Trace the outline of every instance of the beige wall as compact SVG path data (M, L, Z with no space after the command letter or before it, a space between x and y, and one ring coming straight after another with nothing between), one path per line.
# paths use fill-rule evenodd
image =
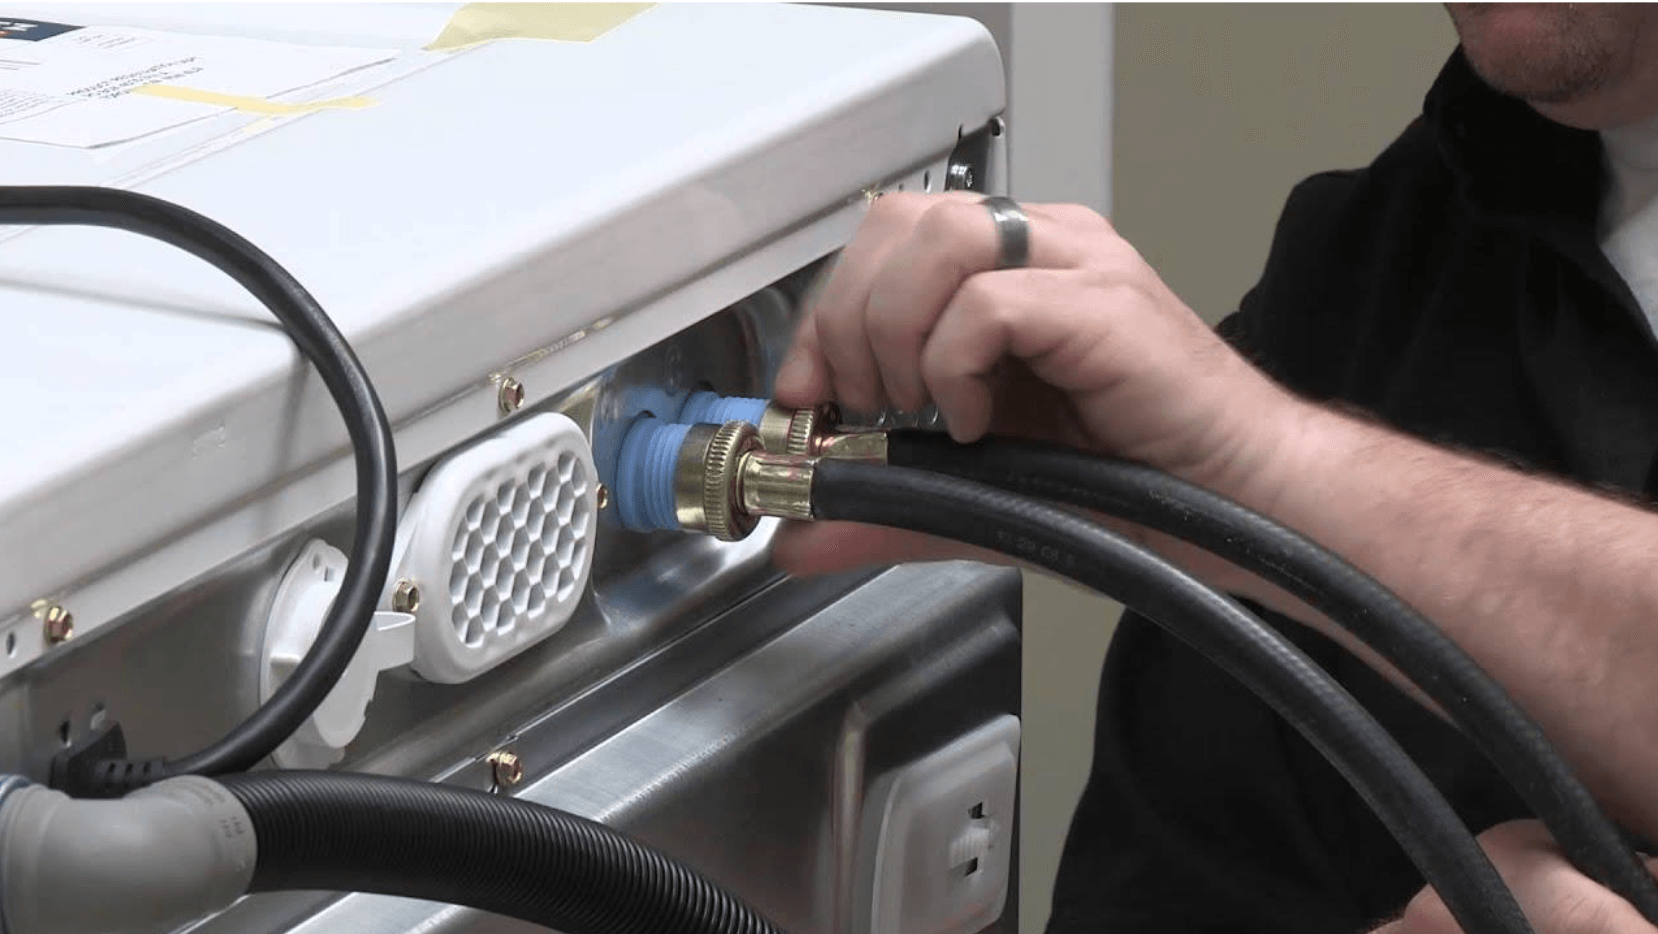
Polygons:
M1438 5L1121 4L1115 10L1111 215L1115 224L1186 301L1211 321L1226 313L1258 276L1283 199L1295 181L1320 170L1364 165L1418 113L1422 97L1456 40ZM1026 836L1022 862L1021 931L1036 934L1046 922L1053 874L1070 811L1084 783L1091 751L1094 691L1116 606L1048 581L1034 580L1026 599ZM1033 114L1029 98L1018 93L1013 129L1066 120L1061 100Z
M1292 184L1317 171L1365 165L1420 112L1422 98L1456 41L1442 8L1428 4L1358 4L1126 5L1118 6L1114 199L1116 224L1185 300L1211 321L1229 312L1260 271L1279 209Z

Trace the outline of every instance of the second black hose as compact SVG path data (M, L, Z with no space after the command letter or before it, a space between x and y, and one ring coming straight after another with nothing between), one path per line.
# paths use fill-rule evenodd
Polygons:
M1651 922L1658 924L1658 884L1618 829L1533 719L1443 631L1370 576L1306 537L1220 495L1144 465L1097 457L1054 445L998 437L965 446L934 432L892 432L887 455L894 465L924 469L1101 512L1183 540L1259 576L1329 617L1396 667L1455 722L1510 783L1579 869L1630 902Z
M822 460L816 465L811 492L814 518L865 523L925 533L992 550L1045 568L1135 608L1205 655L1263 699L1322 753L1366 801L1469 934L1529 931L1530 925L1487 857L1455 813L1417 765L1341 686L1291 643L1242 608L1159 557L1100 526L1064 510L969 481L921 471L846 461Z

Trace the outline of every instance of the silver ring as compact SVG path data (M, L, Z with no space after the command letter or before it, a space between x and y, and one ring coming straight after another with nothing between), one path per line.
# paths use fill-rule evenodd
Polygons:
M1029 263L1030 226L1029 217L1017 202L1005 197L991 196L979 202L987 208L996 226L1000 249L998 269L1021 268Z

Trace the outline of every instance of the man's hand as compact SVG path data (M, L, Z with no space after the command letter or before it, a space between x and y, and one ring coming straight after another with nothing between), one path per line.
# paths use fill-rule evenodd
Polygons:
M1478 838L1538 934L1654 934L1655 930L1630 904L1576 871L1567 861L1541 824L1534 821L1517 821L1493 827ZM1426 888L1410 902L1401 918L1377 929L1373 934L1460 934L1460 929L1435 891Z
M1532 715L1614 817L1647 836L1658 836L1658 797L1644 777L1658 773L1658 678L1658 576L1658 517L1635 505L1435 446L1386 427L1299 400L1248 364L1187 309L1103 219L1079 207L1031 205L1030 268L997 271L996 225L972 196L889 195L878 200L809 314L775 390L780 402L802 406L832 398L854 411L890 403L908 410L934 400L959 441L993 430L1144 462L1214 490L1298 530L1366 571L1444 629ZM773 554L780 566L796 573L979 554L922 537L830 522L786 527ZM1146 533L1126 530L1213 584L1303 620L1353 647L1350 636L1274 589L1220 562ZM1355 647L1385 674L1396 674Z
M995 270L999 247L992 218L974 195L894 194L879 198L818 295L775 386L778 402L799 407L833 399L849 410L868 411L889 405L910 412L935 402L957 441L972 441L992 430L1140 461L1233 495L1247 487L1293 425L1299 403L1236 354L1175 295L1101 216L1075 205L1024 205L1030 219L1030 264L1023 269ZM795 572L940 556L953 552L919 537L824 525L790 529L777 548L778 561Z

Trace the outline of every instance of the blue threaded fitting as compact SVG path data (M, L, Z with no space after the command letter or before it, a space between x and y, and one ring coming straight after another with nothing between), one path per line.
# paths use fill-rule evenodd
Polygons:
M640 417L633 423L624 439L617 466L614 498L622 526L633 531L679 530L674 493L675 468L679 452L691 425L666 423L654 417Z
M758 426L768 404L767 400L741 397L723 397L711 391L699 391L689 397L675 421L682 424L725 424L732 421L739 421Z

